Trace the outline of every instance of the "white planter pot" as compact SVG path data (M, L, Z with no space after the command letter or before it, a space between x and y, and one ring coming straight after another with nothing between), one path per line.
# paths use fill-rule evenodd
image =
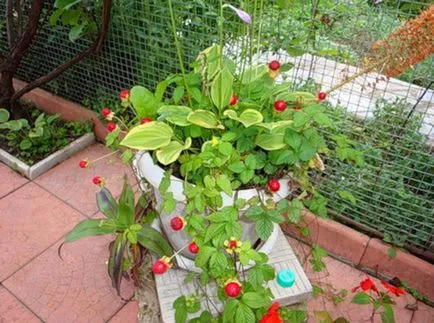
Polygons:
M165 233L174 250L178 250L182 248L191 241L191 237L188 236L185 231L175 232L170 228L170 220L176 216L185 215L184 211L186 202L186 198L183 192L183 180L171 175L171 182L168 191L173 193L173 196L177 203L175 210L169 214L161 212L162 198L158 188L164 176L164 169L154 163L151 155L147 152L143 151L136 154L133 164L142 190L147 190L146 185L140 180L144 179L152 186L157 203L156 207L160 214L160 223L154 223L155 227ZM271 198L276 202L285 198L289 195L288 183L289 179L280 179L280 190L274 194L267 194L263 190L249 189L236 191L238 198L248 200L253 197L258 196L262 199ZM186 248L176 256L178 265L182 268L193 271L200 271L194 264L194 256ZM243 228L243 234L242 241L249 240L254 244L258 239L255 230L255 222L240 221ZM267 254L272 250L277 238L277 224L275 224L273 232L267 240L260 243L257 250ZM222 192L223 206L228 206L234 204L235 195L235 191L231 197Z

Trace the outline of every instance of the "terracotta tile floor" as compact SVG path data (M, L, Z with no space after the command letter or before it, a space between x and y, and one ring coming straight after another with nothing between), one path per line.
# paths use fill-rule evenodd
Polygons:
M83 322L119 322L128 323L137 321L138 306L136 302L123 302L116 294L112 288L106 272L106 260L108 239L104 237L90 238L66 245L62 249L63 260L58 257L57 250L65 234L77 223L87 217L95 216L97 211L94 194L98 191L91 180L94 175L105 176L108 186L116 195L120 193L124 173L132 179L132 172L115 158L100 162L90 169L78 169L78 161L84 157L96 158L109 152L101 144L96 144L61 164L31 183L0 163L0 323L13 323L52 322L56 323ZM350 304L351 295L347 296L344 301L335 306L331 300L333 292L353 287L367 275L328 256L325 261L328 269L320 273L312 273L306 264L306 270L313 283L327 291L325 295L317 297L308 302L307 306L310 312L324 310L330 311L334 319L342 315L352 322L366 322L369 312L368 308ZM416 303L411 296L400 297L395 310L395 317L397 322L407 323L411 322L434 323L434 309L418 302L418 310L414 312L405 309L405 305ZM307 246L288 238L302 259L308 250ZM130 298L133 294L132 286L124 283L122 294L124 298ZM312 313L309 318L309 322L315 322Z

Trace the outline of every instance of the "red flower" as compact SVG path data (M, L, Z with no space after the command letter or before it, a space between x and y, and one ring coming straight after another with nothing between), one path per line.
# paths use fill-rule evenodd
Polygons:
M101 114L105 117L109 116L111 112L112 111L108 108L106 107L101 110Z
M82 168L87 168L89 164L87 160L81 160L79 163L79 167Z
M381 283L388 291L389 292L397 296L398 297L405 294L405 290L404 289L400 287L396 287L387 283L383 281Z
M129 98L130 94L129 90L122 90L119 95L119 96L121 100L122 101L127 100Z
M283 323L283 321L280 317L278 311L279 306L280 306L278 302L276 302L272 304L268 311L262 318L259 322L262 323Z
M355 292L360 288L364 291L366 292L371 290L378 294L379 296L379 292L376 286L372 280L368 277L367 278L361 281L360 284L352 289L352 292Z
M94 176L92 180L92 182L96 185L100 186L100 187L104 186L105 181L103 177L99 176Z
M235 95L234 94L231 98L230 105L234 106L235 105L238 103L238 97Z
M142 119L141 118L140 124L145 124L153 121L152 118L146 117Z
M117 127L117 125L113 122L109 122L107 125L107 129L109 132L113 132Z

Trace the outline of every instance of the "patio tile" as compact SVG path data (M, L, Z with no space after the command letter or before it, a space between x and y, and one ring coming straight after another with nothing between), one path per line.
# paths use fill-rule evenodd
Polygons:
M83 239L63 246L62 252L63 262L59 257L57 253L60 242L50 248L3 283L5 286L46 322L102 322L107 320L111 317L124 305L124 301L119 298L112 287L107 272L106 262L108 255L108 247L109 239L100 236ZM133 294L133 286L124 281L121 295L128 300Z
M96 144L91 146L62 163L34 181L63 200L87 216L92 216L97 210L95 199L95 194L99 188L92 183L93 176L101 176L105 178L106 184L114 196L120 195L123 183L122 179L125 173L130 179L131 183L136 183L131 169L123 164L119 158L113 156L99 161L87 169L80 169L78 166L79 161L86 158L93 160L110 153L111 151L101 144Z
M309 315L309 322L315 323L314 311L328 311L334 320L339 317L343 317L352 322L368 322L372 308L368 305L362 305L352 304L351 301L354 295L351 291L352 288L358 285L360 281L366 278L367 274L355 268L330 257L322 258L327 267L322 271L317 273L313 272L309 263L306 258L309 253L309 246L292 238L287 237L289 242L296 252L312 284L320 287L324 290L323 294L308 301L307 307ZM415 299L409 294L399 297L392 297L397 302L394 307L395 315L395 319L397 323L407 323L411 321L412 311L405 308L407 305L415 303ZM413 322L434 322L434 320L428 321L425 319L428 317L434 318L434 309L422 304L416 312L415 317L419 316L425 320L417 320L413 319ZM335 305L333 302L333 296L343 289L347 290L347 295L342 302ZM383 290L380 280L370 276L380 290ZM375 322L381 322L379 315L377 315Z
M7 166L2 163L0 163L0 179L1 177L0 186L0 198L13 191L24 184L29 181L15 172Z
M29 183L0 200L1 219L0 226L0 281L2 281L25 264L31 259L39 254L59 239L66 233L79 221L82 216L78 212L74 210L54 196L32 183Z
M134 323L138 322L137 316L139 311L138 304L136 301L131 301L122 308L113 318L108 321L111 323Z
M32 323L41 322L41 320L39 319L30 311L16 298L4 288L0 286L0 322L9 323Z

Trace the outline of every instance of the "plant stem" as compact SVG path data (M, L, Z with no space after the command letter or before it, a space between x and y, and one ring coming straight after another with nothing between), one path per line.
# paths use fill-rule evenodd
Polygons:
M171 27L175 43L178 58L182 75L183 77L185 89L186 89L188 94L187 97L189 102L190 108L192 105L189 88L186 77L185 69L183 61L181 49L178 37L176 31L175 19L174 14L172 2L172 0L168 0L170 14L171 22Z
M222 70L223 66L223 20L223 8L224 10L223 4L223 0L219 0L219 4L220 10L218 25L219 31L219 59L220 67Z
M116 150L112 152L96 159L91 162L94 163L95 163L101 160L109 157L119 152L119 150Z

